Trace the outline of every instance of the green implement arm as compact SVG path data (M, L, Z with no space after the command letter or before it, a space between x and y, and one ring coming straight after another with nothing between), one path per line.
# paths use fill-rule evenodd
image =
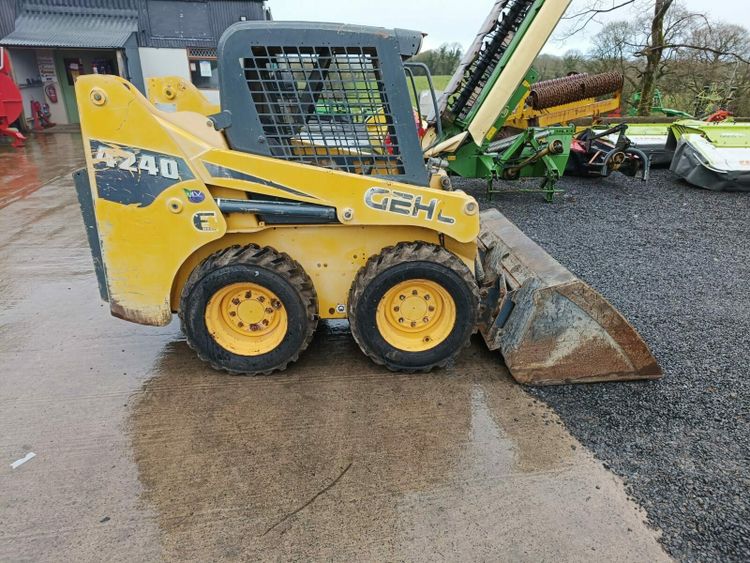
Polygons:
M527 93L537 76L531 65L568 7L570 0L497 0L438 102L438 117L441 127L433 123L424 138L423 147L427 156L439 159L451 174L487 180L490 188L494 180L512 180L523 177L543 177L541 190L550 201L556 192L555 185L565 168L574 131L573 127L551 127L520 130L505 127L507 118Z

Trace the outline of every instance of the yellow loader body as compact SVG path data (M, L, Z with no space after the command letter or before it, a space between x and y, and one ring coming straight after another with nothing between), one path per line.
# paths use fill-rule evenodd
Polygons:
M404 61L418 53L423 34L415 31L295 22L242 22L227 29L219 45L221 107L210 105L193 86L173 77L150 80L150 102L134 86L117 76L89 75L79 77L75 83L87 167L73 174L102 297L116 317L148 325L166 325L177 313L189 346L212 367L236 374L266 374L284 369L308 347L319 319L347 319L354 340L373 361L395 371L426 371L451 364L478 330L491 350L500 350L512 375L521 383L540 384L656 378L662 373L639 334L603 297L556 262L495 209L481 212L474 197L452 188L441 158L449 150L438 145L422 149L404 73ZM517 0L513 18L548 14L533 44L539 44L565 0L550 1L553 10L523 12L530 2ZM475 128L491 127L479 111Z
M179 76L150 77L147 82L148 100L158 108L178 112L189 111L205 115L214 114L220 112L220 106L212 103L203 95L199 89L190 82Z
M158 110L130 84L117 76L81 76L76 83L89 180L99 232L110 308L115 316L142 324L165 325L178 308L177 300L187 276L203 258L225 245L254 243L271 246L294 257L312 277L320 302L320 318L346 318L346 296L356 272L378 251L401 241L418 240L444 244L473 271L479 227L478 204L465 192L449 192L385 180L376 176L362 176L228 150L223 137L204 116L189 112L166 113ZM336 209L339 225L268 226L249 213L222 214L215 200L245 197L247 191ZM117 195L107 198L123 175L133 182Z

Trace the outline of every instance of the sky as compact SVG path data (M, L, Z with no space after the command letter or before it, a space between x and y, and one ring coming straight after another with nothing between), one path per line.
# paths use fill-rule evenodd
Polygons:
M470 44L494 1L492 0L267 0L275 20L326 21L378 26L392 28L398 27L418 30L428 34L423 45L423 50L433 48L445 43L458 42L465 48ZM707 14L711 19L728 21L750 28L750 0L677 0L690 10ZM600 16L597 22L593 22L583 31L571 38L550 40L542 52L561 55L572 48L586 52L590 45L590 39L606 21L633 18L633 13L625 7L610 14ZM568 10L569 14L578 12L593 0L573 0ZM556 36L561 37L569 24L563 21L558 26ZM599 0L604 5L620 4L622 0Z

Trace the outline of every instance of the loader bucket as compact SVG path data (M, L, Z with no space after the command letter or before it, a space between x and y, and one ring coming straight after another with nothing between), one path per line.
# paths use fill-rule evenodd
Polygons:
M661 377L661 369L642 338L620 313L597 292L561 265L497 210L492 209L481 213L480 247L482 259L479 271L483 302L480 330L489 348L500 351L511 374L520 383L538 385L648 379Z

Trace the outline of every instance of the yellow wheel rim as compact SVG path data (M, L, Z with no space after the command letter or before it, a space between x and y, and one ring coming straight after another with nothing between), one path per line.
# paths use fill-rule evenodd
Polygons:
M394 286L386 292L379 302L376 313L376 321L379 332L388 344L398 349L413 352L426 351L438 345L448 337L456 323L456 308L454 300L446 290L439 284L430 280L415 279L402 282Z
M205 312L205 320L208 331L219 345L236 354L246 356L255 356L267 353L275 349L283 340L287 332L288 324L287 314L282 302L272 291L255 283L243 282L231 284L217 291L208 302Z

